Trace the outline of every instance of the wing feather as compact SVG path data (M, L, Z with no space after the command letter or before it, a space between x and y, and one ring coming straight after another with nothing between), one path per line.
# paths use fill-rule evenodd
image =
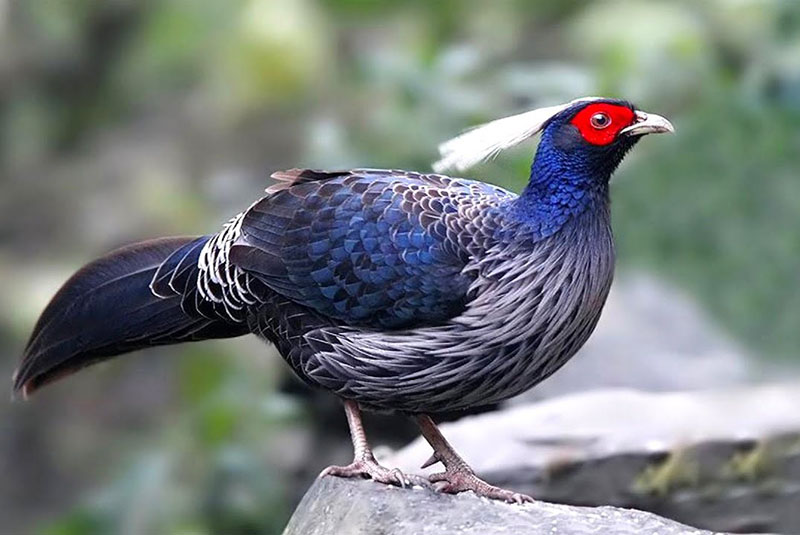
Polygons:
M230 249L230 262L252 275L272 290L320 313L347 323L384 328L406 327L417 322L437 322L449 319L463 310L474 274L463 272L470 255L461 243L471 244L476 228L468 229L470 221L457 219L464 207L480 200L510 198L511 194L495 187L462 179L397 171L365 170L330 172L294 169L272 175L280 182L268 190L269 194L243 214L239 236Z

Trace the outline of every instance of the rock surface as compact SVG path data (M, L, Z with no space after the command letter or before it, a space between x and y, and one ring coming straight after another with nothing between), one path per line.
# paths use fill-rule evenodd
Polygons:
M566 396L463 419L440 427L444 435L481 476L490 482L549 501L579 505L610 505L639 508L706 529L739 532L800 532L800 431L800 384L790 383L707 392L646 393L629 390L606 390ZM380 461L413 474L430 454L430 447L421 439Z
M561 505L539 502L522 506L502 503L478 497L471 493L451 496L424 489L402 489L362 480L349 480L332 477L317 479L296 510L285 530L283 535L383 535L436 534L483 535L506 534L512 535L601 534L637 535L646 534L670 535L711 534L645 512L609 507L592 508Z

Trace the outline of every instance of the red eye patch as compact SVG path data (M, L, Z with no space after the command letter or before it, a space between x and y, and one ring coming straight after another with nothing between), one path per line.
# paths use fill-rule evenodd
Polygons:
M620 130L632 124L635 118L635 112L626 106L607 103L595 103L588 105L577 113L571 120L571 124L577 127L583 138L588 142L594 145L606 145L611 143L616 137Z

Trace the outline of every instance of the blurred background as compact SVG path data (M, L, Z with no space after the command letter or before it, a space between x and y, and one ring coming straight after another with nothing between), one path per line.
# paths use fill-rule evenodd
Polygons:
M597 337L563 370L527 399L591 388L623 385L654 391L723 387L774 377L800 377L800 127L800 3L787 0L629 1L586 2L575 0L516 1L266 0L0 0L0 377L8 381L37 315L60 284L83 263L121 244L154 236L209 233L261 195L272 171L294 167L390 167L427 171L439 143L473 124L528 109L593 94L623 97L673 120L678 135L644 140L618 171L611 190L620 271ZM147 351L114 360L45 389L28 403L0 403L0 514L4 532L60 535L122 533L215 534L278 533L319 468L352 456L339 402L298 385L273 349L250 337ZM524 186L533 147L531 142L465 174L518 191ZM375 442L397 448L416 436L404 420L372 418L367 423Z

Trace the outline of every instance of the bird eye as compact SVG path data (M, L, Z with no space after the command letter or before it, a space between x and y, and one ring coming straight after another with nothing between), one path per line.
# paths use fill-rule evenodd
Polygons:
M595 114L591 116L590 121L591 125L596 129L600 130L605 128L609 126L611 122L610 118L604 113L600 112Z

